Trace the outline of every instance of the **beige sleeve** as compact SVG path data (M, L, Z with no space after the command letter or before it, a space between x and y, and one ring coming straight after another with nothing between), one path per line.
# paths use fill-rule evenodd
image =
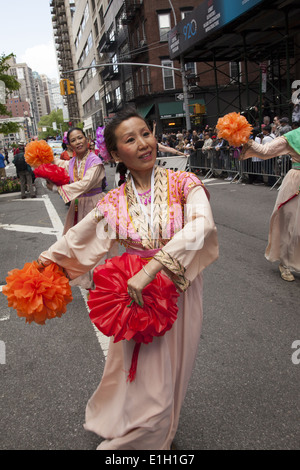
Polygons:
M284 136L275 138L272 142L265 144L260 144L252 140L247 144L246 151L242 151L241 159L247 159L253 157L258 157L265 160L282 155L294 153L294 152L288 144Z
M98 264L101 259L111 248L116 241L110 233L106 231L104 219L97 216L97 210L94 209L83 219L75 226L69 229L67 233L47 250L42 253L39 258L43 262L49 260L57 264L65 269L70 279L74 279L83 274L89 271Z
M209 202L204 190L201 186L196 186L190 192L187 199L186 210L186 222L184 227L153 257L179 278L179 282L174 281L184 291L189 285L202 270L216 260L219 255L217 232Z
M69 165L69 161L67 160L61 160L60 158L56 157L54 157L54 162L57 166L62 167L66 169L66 171L68 171Z
M105 175L105 172L103 164L99 164L88 169L85 174L82 180L58 187L58 191L63 199L65 203L75 199L82 194L89 192L92 189L100 186L101 182Z

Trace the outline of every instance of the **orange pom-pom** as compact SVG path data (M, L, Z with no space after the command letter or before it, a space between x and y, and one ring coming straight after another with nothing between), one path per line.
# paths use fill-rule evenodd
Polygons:
M41 140L39 141L32 141L26 145L25 152L25 159L27 163L31 166L35 168L43 164L48 164L52 162L54 157L52 148L48 144L45 140Z
M219 118L216 127L218 131L218 138L223 138L228 141L229 145L236 147L246 143L249 139L253 128L249 123L245 117L240 115L240 113L232 112L233 113L226 114L223 118Z
M2 289L3 294L7 296L8 302L8 306L16 310L19 317L25 317L27 323L34 322L40 324L44 324L47 319L59 317L66 312L66 305L73 300L71 288L69 282L62 269L57 264L53 263L42 269L35 260L31 263L25 263L23 270L15 269L9 272L6 280L7 284Z

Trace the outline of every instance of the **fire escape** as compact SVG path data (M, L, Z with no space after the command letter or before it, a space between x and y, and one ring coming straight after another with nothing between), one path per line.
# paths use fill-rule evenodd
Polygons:
M59 72L62 78L67 78L75 82L75 78L74 74L68 74L67 76L62 73L74 69L73 65L71 47L69 34L64 0L52 0L50 4L51 10L52 20L55 42L57 58L58 58ZM66 104L68 108L70 120L75 123L80 121L80 116L78 102L76 93L74 94L67 95L63 98L66 100Z

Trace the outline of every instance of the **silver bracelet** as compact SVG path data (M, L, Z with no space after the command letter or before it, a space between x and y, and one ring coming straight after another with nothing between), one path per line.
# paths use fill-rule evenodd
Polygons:
M152 279L153 281L155 279L156 275L153 276L149 274L144 266L142 266L142 268L146 275Z

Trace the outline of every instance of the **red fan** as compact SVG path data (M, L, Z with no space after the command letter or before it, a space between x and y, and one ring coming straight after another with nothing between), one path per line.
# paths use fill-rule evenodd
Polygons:
M138 256L125 253L121 256L113 258L105 261L105 265L98 266L94 272L95 289L90 291L88 303L91 320L100 331L107 336L114 336L114 342L133 339L137 343L134 350L130 372L128 377L130 381L134 381L137 364L138 354L141 343L151 343L154 337L163 335L171 328L177 317L177 299L179 295L173 282L159 272L156 277L143 291L144 306L142 307L133 302L127 291L127 281L142 269L143 265L147 263Z
M69 176L67 172L64 168L58 166L50 163L51 164L43 164L38 167L34 171L35 176L50 180L52 182L56 185L59 186L66 184L68 184L70 180Z

